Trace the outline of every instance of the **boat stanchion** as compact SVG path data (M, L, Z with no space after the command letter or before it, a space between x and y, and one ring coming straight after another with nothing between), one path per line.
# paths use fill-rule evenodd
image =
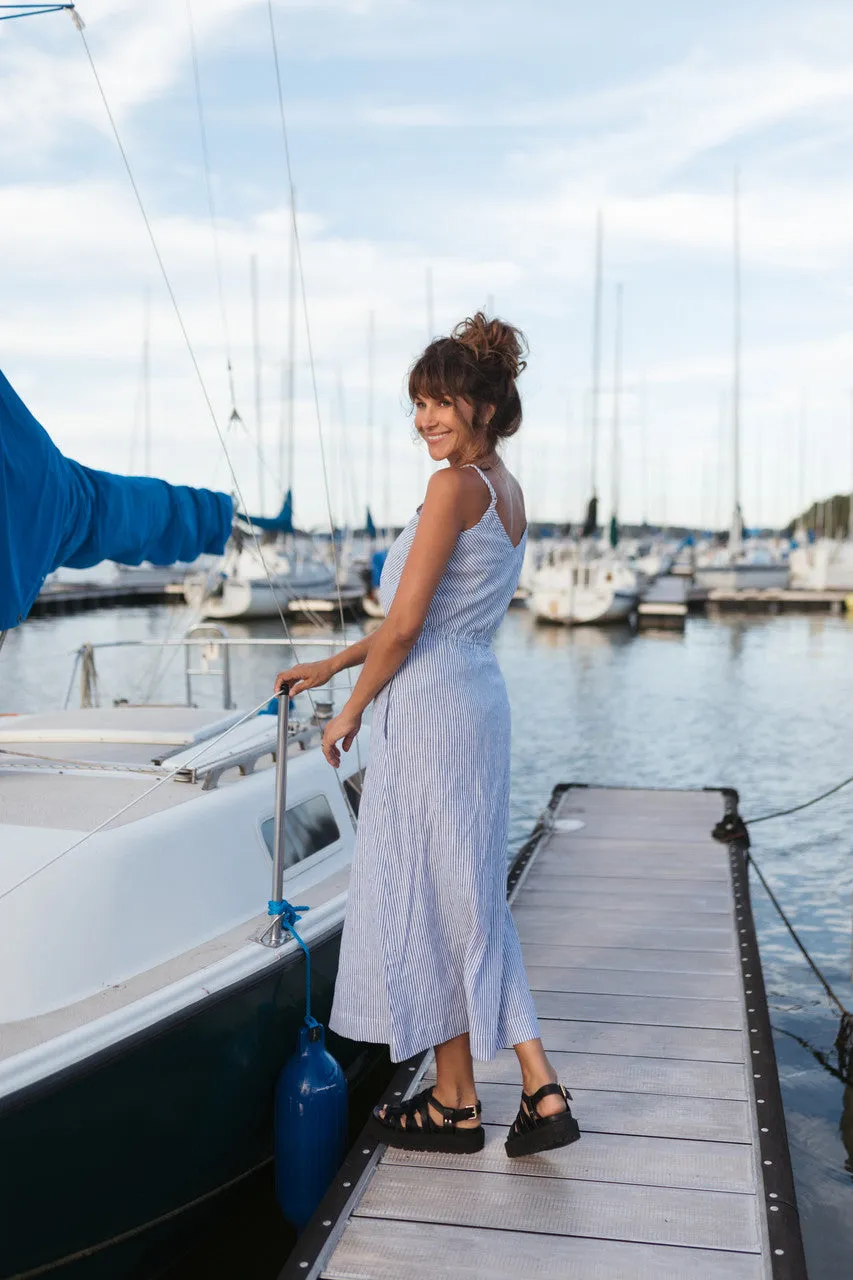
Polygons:
M271 926L262 937L261 941L267 946L280 947L285 936L281 913L274 910L283 900L285 860L287 778L287 756L289 729L289 686L285 685L277 694L278 707L277 728L272 885L269 911L276 916Z
M278 695L278 728L277 732L272 893L267 909L275 918L260 940L269 947L279 947L289 934L304 952L306 993L305 1019L299 1030L298 1049L283 1066L276 1084L274 1116L275 1183L277 1200L285 1217L301 1231L309 1221L345 1156L348 1126L347 1083L341 1066L325 1048L325 1029L311 1013L311 964L309 948L295 929L306 906L293 906L284 899L285 844L289 691L287 685Z

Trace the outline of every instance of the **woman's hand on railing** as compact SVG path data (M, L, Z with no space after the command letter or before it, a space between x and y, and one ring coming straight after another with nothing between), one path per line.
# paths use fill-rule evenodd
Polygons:
M306 690L318 687L327 684L337 672L332 659L324 659L319 661L298 664L277 674L274 688L276 694L282 692L285 685L289 686L289 692L291 697Z

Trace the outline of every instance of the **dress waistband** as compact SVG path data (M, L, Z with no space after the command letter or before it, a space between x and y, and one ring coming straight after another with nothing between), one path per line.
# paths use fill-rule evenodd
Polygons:
M456 646L473 648L479 650L491 651L491 641L479 639L467 634L448 630L424 623L419 639L426 638L448 643Z

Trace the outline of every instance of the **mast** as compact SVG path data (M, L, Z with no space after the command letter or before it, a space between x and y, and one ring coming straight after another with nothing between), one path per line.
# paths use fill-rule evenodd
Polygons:
M850 424L851 428L851 490L848 502L848 512L847 537L849 541L853 541L853 392L851 392L851 420Z
M435 336L434 294L433 287L433 274L431 266L427 266L425 279L426 291L425 297L426 305L427 344L431 343ZM428 456L426 447L422 442L418 452L418 470L417 483L418 487L417 502L421 501L425 492L427 483L427 462Z
M427 330L427 344L431 343L435 335L434 303L433 286L433 277L432 268L428 266L426 269L426 308Z
M618 514L620 495L620 409L621 387L622 331L623 285L619 282L616 286L616 307L614 353L614 371L612 417L611 489L611 515L610 538L611 545L614 549L619 539Z
M640 482L641 488L641 526L646 529L648 523L648 485L647 481L648 461L648 410L646 377L642 377L640 389L640 446L641 468Z
M741 407L741 304L740 247L739 171L735 169L733 180L733 330L732 405L733 499L732 519L729 537L729 554L737 554L742 548L741 467L740 451Z
M150 290L146 287L144 317L143 359L143 474L151 475L151 416L150 373Z
M296 316L297 310L296 286L297 282L295 189L291 188L291 222L289 272L288 315L287 397L288 408L287 429L287 462L286 487L292 494L294 483L295 421Z
M366 424L366 467L365 500L368 513L372 514L370 508L373 489L374 388L375 358L375 312L371 310L368 316L367 339L367 401Z
M260 334L257 257L253 253L250 258L250 280L252 317L254 384L255 412L257 443L258 495L260 513L263 514L265 506L262 412Z
M597 464L600 382L602 275L603 238L603 215L599 208L596 219L596 238L592 349L592 375L590 409L590 494L593 501L597 500Z

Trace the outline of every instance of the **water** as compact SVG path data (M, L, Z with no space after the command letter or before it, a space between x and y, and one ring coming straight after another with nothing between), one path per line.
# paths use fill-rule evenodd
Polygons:
M511 848L523 842L556 782L689 787L735 786L747 819L807 799L853 772L853 622L833 617L690 619L685 635L632 635L626 631L540 629L525 611L511 612L495 641L513 708ZM761 889L753 882L753 901L769 1000L811 1280L832 1280L849 1273L853 1242L853 1091L839 1080L834 1045L839 1019ZM847 1008L853 1008L850 974L853 786L812 809L753 828L753 852L807 945ZM32 621L9 636L0 659L0 709L14 712L63 704L68 687L72 652L81 642L180 635L186 621L182 610L157 607ZM112 649L97 655L102 699L151 697L159 702L183 697L183 654ZM233 671L234 697L240 706L257 705L269 690L274 671L288 662L287 649L236 650ZM205 1280L234 1275L232 1261L220 1271L215 1259L204 1262ZM215 702L221 687L197 683L197 700ZM255 625L252 634L278 635L276 624ZM169 1275L182 1280L198 1274L190 1264ZM278 1269L247 1271L242 1274L272 1279ZM248 629L232 625L231 635L248 635Z

